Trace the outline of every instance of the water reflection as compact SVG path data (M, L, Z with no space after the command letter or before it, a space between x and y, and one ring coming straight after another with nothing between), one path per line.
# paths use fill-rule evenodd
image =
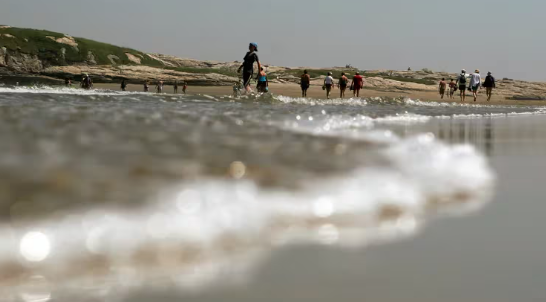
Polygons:
M413 135L427 131L433 133L438 139L451 144L471 144L484 153L489 157L501 156L522 155L533 156L546 154L546 146L544 146L543 139L546 135L546 119L542 116L510 116L508 117L492 117L472 118L432 119L429 123L422 125L416 125L402 129L396 129L394 131L407 136ZM520 148L523 144L527 148Z

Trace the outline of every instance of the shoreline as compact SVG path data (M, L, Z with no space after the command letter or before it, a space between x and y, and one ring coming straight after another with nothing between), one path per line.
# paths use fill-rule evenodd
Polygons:
M416 100L441 103L461 103L457 92L454 99L443 98L442 100L437 92L419 91L403 91L397 92L368 89L364 88L359 95L366 98L373 97L389 97L393 98L406 97ZM509 100L502 96L493 94L492 100L489 103L486 99L485 90L480 90L478 101L474 102L471 93L467 92L467 96L466 101L462 104L498 105L538 106L546 106L546 101L533 101ZM214 96L219 96L232 95L233 91L231 86L188 86L187 91L187 95L204 94ZM269 83L270 91L276 95L280 95L297 98L301 96L301 90L299 85L295 84L285 84ZM307 94L309 98L325 100L327 96L320 86L311 86ZM121 91L120 84L108 84L100 83L94 85L95 88ZM129 84L126 91L133 92L143 92L143 85ZM173 94L174 91L172 86L164 86L164 94ZM339 99L339 89L335 88L332 92L333 99ZM352 98L352 92L347 88L345 99ZM150 93L153 93L154 85L150 85ZM180 86L178 94L182 95Z

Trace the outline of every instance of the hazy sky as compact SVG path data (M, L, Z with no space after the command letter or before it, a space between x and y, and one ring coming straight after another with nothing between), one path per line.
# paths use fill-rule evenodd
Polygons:
M349 64L362 69L405 69L410 66L414 69L429 68L442 71L458 72L462 68L469 70L479 68L483 73L490 69L499 78L505 77L546 81L545 0L343 0L277 0L273 1L257 0L87 0L0 0L0 23L14 26L45 29L130 47L149 52L157 52L198 59L228 61L242 60L249 42L258 42L261 61L269 64L289 66L342 66Z

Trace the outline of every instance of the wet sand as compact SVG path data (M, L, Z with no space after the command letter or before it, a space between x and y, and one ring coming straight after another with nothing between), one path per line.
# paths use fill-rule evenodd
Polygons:
M446 98L441 99L438 93L434 92L416 91L408 91L392 92L369 89L364 88L359 95L362 97L407 97L424 101L447 102L460 102L458 91L453 99ZM479 97L476 103L482 104L499 105L518 105L537 106L546 105L545 101L523 101L507 100L504 96L494 95L489 103L486 99L485 90L480 91ZM232 95L232 87L222 86L188 86L187 94L203 94L217 96ZM301 90L299 86L295 84L272 84L270 86L270 91L275 94L293 97L301 97ZM322 99L326 98L325 92L318 86L311 86L307 96L311 98ZM121 90L118 84L95 84L95 88L117 90ZM127 86L127 91L143 92L142 85L131 84ZM467 91L465 103L474 103L472 93ZM164 93L174 93L173 86L165 86ZM339 89L334 89L332 93L332 98L339 98ZM352 92L347 89L345 96L347 98L352 97ZM154 91L155 86L150 84L150 91ZM182 90L180 86L178 94L182 94Z

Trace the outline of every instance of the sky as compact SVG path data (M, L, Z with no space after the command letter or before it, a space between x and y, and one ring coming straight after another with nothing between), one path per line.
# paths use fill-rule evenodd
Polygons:
M470 70L492 71L497 78L510 78L541 81L546 81L546 40L543 32L546 28L546 0L455 0L451 1L429 0L275 0L153 0L0 0L0 24L30 28L45 29L141 50L203 60L231 61L242 60L250 42L258 42L260 59L265 64L296 67L301 66L323 67L352 65L361 69L393 69L397 70L430 68L436 71L458 72L463 68Z

